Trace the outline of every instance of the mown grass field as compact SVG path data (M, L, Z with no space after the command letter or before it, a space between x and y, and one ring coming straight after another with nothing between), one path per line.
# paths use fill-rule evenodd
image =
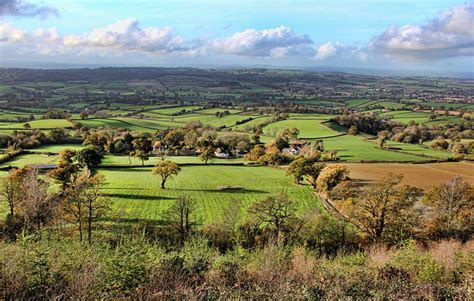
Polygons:
M277 136L287 128L296 128L300 130L299 136L301 139L308 138L310 139L315 138L323 137L332 136L339 134L339 133L331 129L322 123L325 120L317 120L295 119L289 119L285 120L276 122L269 125L264 128L264 132L265 134L273 137Z
M5 167L10 166L21 167L27 165L33 165L50 164L54 164L57 162L58 158L57 156L52 156L44 154L24 154L18 156L7 162L1 163L0 167Z
M36 152L45 152L58 153L63 150L65 149L80 150L84 148L84 146L80 144L63 144L61 145L45 145L38 147L34 149L30 149L29 151Z
M141 166L142 164L141 160L137 157L125 156L118 156L106 155L103 160L102 165L109 166L128 166L126 165L135 166ZM203 164L203 161L199 157L195 156L166 156L165 159L170 160L179 164ZM209 165L216 164L229 164L241 163L245 162L241 159L212 159L208 161ZM150 157L149 160L144 161L144 165L155 165L158 161L163 159L160 157Z
M61 128L65 128L72 127L72 124L68 121L64 119L39 119L41 120L37 120L29 121L28 124L34 129L46 129ZM24 128L24 124L26 123L20 123L16 122L18 123L0 123L0 129L18 129L23 130Z
M400 143L399 142L387 141L387 145L392 148L400 148L400 151L406 152L411 154L418 155L426 156L434 158L441 158L446 159L454 156L446 151L432 149L428 146L416 144Z
M421 161L427 159L419 156L400 153L381 149L377 147L375 143L370 142L359 136L344 135L346 136L335 137L324 139L325 150L335 150L338 152L338 156L342 159L350 162L361 161Z
M184 166L181 173L174 179L169 181L165 190L159 188L160 177L152 175L151 168L117 169L102 169L98 171L106 176L108 184L103 192L111 199L113 210L118 218L126 221L147 220L160 220L163 213L179 195L189 195L198 202L198 213L204 222L217 221L222 218L224 210L232 202L241 202L241 209L243 217L250 204L269 195L280 192L287 192L295 202L297 208L301 211L308 208L320 208L320 203L314 195L310 186L294 184L291 178L286 176L284 170L258 166L224 166L202 165L198 166ZM243 190L235 191L222 191L217 188L225 185L240 186Z

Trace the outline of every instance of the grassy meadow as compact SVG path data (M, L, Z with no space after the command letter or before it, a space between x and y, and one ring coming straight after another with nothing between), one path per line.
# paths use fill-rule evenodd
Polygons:
M114 212L118 214L120 219L129 220L159 220L162 212L180 195L189 195L198 201L198 213L205 222L220 220L223 216L224 209L232 202L241 201L242 214L251 203L273 193L284 192L288 193L295 202L300 210L310 208L319 208L320 205L310 186L295 185L290 177L286 176L284 170L270 168L259 166L226 166L201 165L197 166L184 166L181 173L167 183L167 189L159 189L160 177L152 175L151 168L99 169L99 172L106 176L108 183L104 192L112 201ZM232 191L222 191L218 188L225 185L240 186L242 190Z

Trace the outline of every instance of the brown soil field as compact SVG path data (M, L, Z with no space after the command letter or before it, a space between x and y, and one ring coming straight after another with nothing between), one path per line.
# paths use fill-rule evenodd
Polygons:
M446 182L456 175L461 176L464 180L469 182L474 186L474 163L464 162L450 162L446 163L412 164L378 163L344 163L350 171L349 175L354 181L367 182L377 180L390 173L399 174L404 174L403 183L425 189L429 189L433 187Z

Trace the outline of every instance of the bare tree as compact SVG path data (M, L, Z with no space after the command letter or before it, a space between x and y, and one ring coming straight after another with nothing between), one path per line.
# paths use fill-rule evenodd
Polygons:
M295 217L295 210L292 202L289 198L287 194L281 192L280 194L269 196L261 201L255 203L250 207L249 212L254 215L255 215L257 219L264 223L268 223L275 229L277 233L280 233L284 225L293 218Z
M41 230L42 225L46 223L52 216L53 209L48 198L48 183L38 177L38 171L35 169L30 169L27 174L23 182L23 187L22 191L23 195L21 203L21 207L25 217L27 224L33 224L37 230Z
M425 203L431 206L433 210L429 214L427 219L428 228L433 236L434 235L447 238L450 237L466 239L474 233L474 187L467 182L462 180L460 176L456 176L447 183L440 185L432 189L425 197Z
M83 241L84 229L87 231L87 239L90 245L92 241L92 231L95 223L108 212L109 208L108 200L104 198L101 191L105 183L105 176L98 174L91 177L84 175L76 179L74 183L68 191L68 196L63 208L65 219L75 224L78 228L81 242Z
M198 224L199 220L196 216L196 201L188 196L179 196L175 203L171 205L165 213L165 219L173 229L177 231L180 237L180 243L183 244L188 236L190 235L194 227Z

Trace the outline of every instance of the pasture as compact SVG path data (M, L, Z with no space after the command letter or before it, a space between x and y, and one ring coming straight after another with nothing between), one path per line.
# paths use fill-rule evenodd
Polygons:
M378 148L375 143L370 142L359 136L344 135L337 137L323 139L324 142L325 150L334 150L338 152L338 156L343 160L351 162L360 161L413 161L413 162L425 160L427 159L419 156L401 153Z
M180 174L167 183L167 189L159 189L160 177L152 175L151 168L117 169L99 169L99 172L105 175L108 183L103 192L112 200L113 211L124 221L147 220L159 220L161 215L179 195L188 195L194 198L198 203L198 213L205 222L216 221L220 220L226 207L232 202L241 202L243 215L250 204L271 194L286 191L295 202L297 207L300 211L309 208L320 208L320 203L314 195L310 186L294 184L291 178L286 176L284 170L258 166L226 166L200 165L196 166L183 166ZM240 186L242 190L230 191L223 191L218 188L225 185Z
M329 128L329 127L322 123L325 120L307 119L290 119L276 122L264 127L264 134L275 137L288 128L296 128L300 130L300 134L299 135L300 139L311 139L324 137L338 135L339 133Z

